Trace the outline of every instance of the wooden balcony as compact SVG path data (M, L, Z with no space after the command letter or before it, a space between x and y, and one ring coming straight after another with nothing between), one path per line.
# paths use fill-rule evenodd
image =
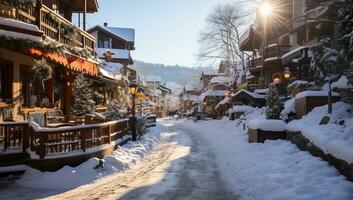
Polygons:
M249 69L253 69L258 68L262 66L262 57L256 57L258 58L253 58L249 60L247 66Z
M0 17L3 17L18 20L27 23L37 25L41 31L43 31L45 35L63 44L67 45L71 47L75 47L84 48L92 52L94 51L95 38L86 32L79 28L75 26L69 21L60 15L56 13L44 5L29 4L28 7L24 8L18 6L14 6L7 0L0 0Z
M276 58L281 59L282 56L290 51L290 47L291 46L287 45L271 44L273 45L268 45L265 49L265 59L269 58L273 58L278 57Z

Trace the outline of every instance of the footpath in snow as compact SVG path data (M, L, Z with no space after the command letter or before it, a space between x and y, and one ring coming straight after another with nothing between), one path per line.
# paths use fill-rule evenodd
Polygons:
M339 174L337 170L326 162L319 158L311 156L308 152L299 150L295 145L287 141L278 140L276 141L267 141L263 144L252 143L248 143L248 138L242 124L236 125L237 121L229 121L227 118L222 120L192 122L194 121L179 121L179 126L189 129L198 133L215 153L217 162L223 177L231 188L241 195L241 199L269 199L273 200L277 199L281 200L286 199L323 199L338 200L353 199L353 183L347 181L345 177Z
M135 142L130 141L126 144L118 147L118 149L114 151L112 155L107 156L102 159L93 158L76 167L66 166L55 172L41 172L28 166L23 177L11 184L8 184L0 190L0 199L16 199L20 198L27 199L31 199L30 195L36 198L43 197L73 189L80 186L93 183L100 178L118 173L123 172L139 162L143 161L144 156L151 152L160 139L160 135L166 127L159 126L150 128L148 133L142 137L139 141Z

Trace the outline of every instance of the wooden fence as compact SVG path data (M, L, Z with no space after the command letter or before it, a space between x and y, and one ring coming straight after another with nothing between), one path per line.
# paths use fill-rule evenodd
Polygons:
M82 125L69 127L51 128L46 128L31 126L26 122L4 122L0 123L0 153L18 153L25 152L29 148L31 151L36 153L40 159L50 156L60 155L72 152L81 152L83 153L90 149L98 148L104 145L115 145L116 141L130 134L131 124L129 118L120 120L94 124ZM137 127L136 125L137 135L139 136L143 135L146 131L148 127L155 125L156 116L150 116L148 117L137 117Z
M36 153L41 159L49 156L77 151L86 152L87 149L95 148L104 145L113 145L119 139L129 134L129 119L124 119L122 120L114 121L96 124L83 125L79 126L56 128L34 128L29 126L27 122L4 122L0 123L0 147L1 153L18 153L25 152L27 148Z

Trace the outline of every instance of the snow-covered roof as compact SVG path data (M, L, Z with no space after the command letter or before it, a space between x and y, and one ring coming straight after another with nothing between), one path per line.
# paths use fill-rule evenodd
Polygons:
M9 31L1 29L0 31L0 35L3 36L12 37L10 38L26 39L34 41L40 41L42 40L41 36L43 35L43 32L39 30L39 28L35 25L30 24L26 23L20 21L2 17L0 17L0 25L16 28L28 31L30 32L28 34L16 32L17 31Z
M102 68L100 68L99 71L102 75L104 77L111 79L116 80L116 78L114 74L113 73L106 70Z
M101 28L122 39L128 42L134 42L135 40L135 30L131 28L126 28L114 27L102 26L98 26Z
M200 101L202 101L206 98L204 97L211 96L216 96L220 97L225 96L225 94L229 91L227 90L215 90L209 89L207 90L203 93L200 95Z
M222 101L219 102L215 108L216 110L219 106L224 105L230 102L231 99L229 97L225 97Z
M112 49L100 48L96 48L95 50L99 58L105 58L105 53L110 52L113 59L115 58L116 59L128 60L132 57L130 57L130 52L129 50L121 49Z
M324 97L328 96L328 92L326 91L304 91L299 93L294 97L297 99L303 98L306 97ZM332 96L341 96L338 93L332 92Z
M250 92L250 91L243 89L239 90L235 95L236 96L243 92L253 97L254 98L258 99L262 99L266 98L265 95L261 95L253 92Z
M211 84L215 84L222 83L227 84L232 82L232 79L230 77L226 76L215 76L217 77L213 77L210 82Z
M122 73L122 69L124 66L122 64L113 62L105 62L101 63L101 68L103 68L103 69L112 73L116 75L116 74L120 74Z

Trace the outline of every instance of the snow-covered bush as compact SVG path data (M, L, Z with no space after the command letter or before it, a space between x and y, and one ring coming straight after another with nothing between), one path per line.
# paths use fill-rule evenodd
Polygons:
M301 80L297 80L288 85L288 91L294 96L298 93L302 92L303 91L308 91L306 90L315 91L320 89L314 84L316 83Z
M104 94L99 93L98 91L94 91L93 96L94 102L95 100L96 105L101 105L105 103L105 98Z
M72 110L75 115L78 116L83 116L95 110L95 103L93 99L93 93L88 80L81 75L77 76L74 82L74 90L73 92L74 102Z
M109 103L108 108L106 114L106 118L109 120L116 120L121 119L125 116L124 115L122 112L123 109L126 109L126 107L122 107L124 106L120 104L118 100L114 99Z
M269 119L279 119L283 106L280 100L278 90L276 85L272 83L272 84L269 85L269 89L267 94L266 97L266 118Z

